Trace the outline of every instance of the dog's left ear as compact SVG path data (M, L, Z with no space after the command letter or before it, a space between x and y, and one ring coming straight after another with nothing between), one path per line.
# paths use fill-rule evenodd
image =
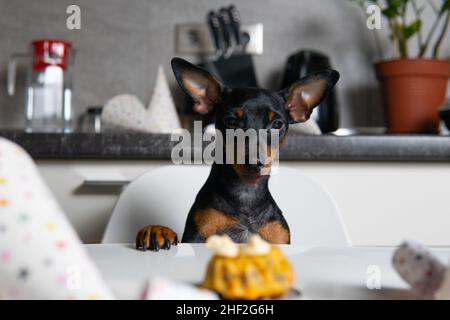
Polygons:
M193 111L204 114L211 112L216 104L220 101L224 87L215 77L205 70L192 64L185 60L180 58L173 58L171 62L173 71L178 83L185 93L189 95L194 101Z
M334 70L328 70L311 74L301 79L286 89L282 90L279 94L282 96L286 103L286 107L289 112L291 123L305 122L309 119L314 107L318 106L321 102L329 93L339 79L340 76L338 72Z

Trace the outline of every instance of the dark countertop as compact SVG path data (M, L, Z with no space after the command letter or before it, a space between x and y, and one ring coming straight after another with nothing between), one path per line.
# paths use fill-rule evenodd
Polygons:
M422 135L378 135L338 137L333 135L313 136L304 136L291 134L287 139L280 152L280 159L294 161L407 161L450 162L450 137L444 136ZM178 142L170 142L170 135L158 134L136 134L132 133L110 134L73 133L69 134L47 133L28 133L16 131L0 131L0 136L14 141L25 148L35 159L139 159L170 160L172 147Z

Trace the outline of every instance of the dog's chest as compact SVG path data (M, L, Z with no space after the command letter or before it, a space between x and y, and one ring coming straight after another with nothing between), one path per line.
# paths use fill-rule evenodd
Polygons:
M249 227L244 225L238 225L238 226L223 230L221 233L223 234L227 234L234 242L239 243L246 243L252 234L258 233L256 231Z
M194 215L194 220L197 231L205 239L215 234L226 234L232 238L236 242L247 242L248 238L253 234L258 233L258 231L261 226L261 220L254 217L241 215L237 216L214 208L197 209Z

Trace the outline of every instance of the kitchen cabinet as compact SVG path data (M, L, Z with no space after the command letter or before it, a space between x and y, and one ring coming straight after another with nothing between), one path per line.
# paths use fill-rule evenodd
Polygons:
M332 197L341 213L353 245L362 246L385 246L396 245L404 239L415 239L430 245L439 246L450 245L450 214L447 203L450 186L450 163L410 162L349 162L315 161L283 161L279 170L285 166L299 169L320 184ZM37 161L40 172L83 240L88 243L94 243L100 241L102 234L122 187L129 181L146 171L165 165L172 165L171 161L139 160L85 160L42 159ZM295 188L295 181L291 181L285 188ZM301 211L301 193L296 200ZM158 190L150 190L147 192L158 192Z
M298 168L321 184L330 194L333 198L340 211L349 233L353 245L382 246L398 245L402 240L409 239L417 240L433 246L450 246L450 211L448 205L448 201L450 186L450 163L434 163L416 162L412 163L398 162L356 162L322 163L307 163L292 163L288 165Z

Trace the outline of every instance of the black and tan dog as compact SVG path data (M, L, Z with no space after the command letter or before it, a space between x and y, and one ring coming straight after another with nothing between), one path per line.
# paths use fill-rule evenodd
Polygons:
M271 158L276 150L271 150L270 144L265 159L259 159L253 164L246 160L245 164L213 164L208 179L199 192L188 215L183 236L182 242L205 242L208 237L215 234L227 234L236 242L246 242L251 234L258 234L270 243L283 244L290 244L290 233L288 225L268 189L268 182L271 165ZM194 111L201 113L215 113L216 128L225 136L225 129L255 129L278 130L280 143L285 139L290 124L307 121L313 110L325 97L339 79L339 72L331 70L316 73L301 79L290 87L277 93L255 88L227 88L205 70L199 68L180 58L173 58L172 63L173 70L180 87L194 100ZM176 233L167 227L151 225L145 227L138 232L136 240L136 247L145 250L169 249L171 245L175 245L179 242Z

